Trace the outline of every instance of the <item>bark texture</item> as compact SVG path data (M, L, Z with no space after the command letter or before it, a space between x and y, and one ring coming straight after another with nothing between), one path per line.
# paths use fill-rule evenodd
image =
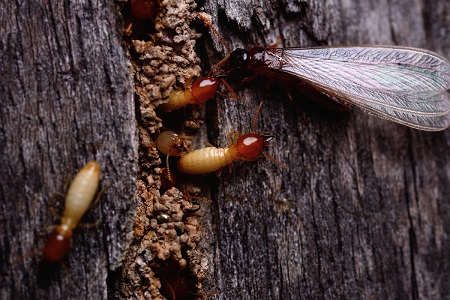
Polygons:
M0 162L0 299L106 299L108 270L114 270L120 265L133 220L136 183L137 134L134 118L133 91L126 56L122 47L121 24L114 3L107 1L3 1L0 5L0 57ZM102 185L110 184L97 205L90 209L82 222L96 225L75 230L71 252L61 263L49 266L41 262L41 252L50 226L58 223L63 203L54 200L63 192L62 188L69 172L75 174L88 160L96 159L102 167Z
M232 174L222 174L218 182L211 217L210 246L212 275L210 290L218 293L212 299L339 299L442 299L450 295L450 238L450 157L448 132L430 133L414 130L354 111L337 113L309 106L302 97L295 97L293 102L289 101L286 92L264 80L251 83L238 92L239 101L217 100L217 107L210 110L217 113L217 132L209 137L221 145L234 124L242 131L249 130L252 118L259 101L265 100L256 128L274 133L277 139L267 153L289 166L289 170L285 170L267 160L235 164ZM355 1L205 1L206 12L212 15L220 33L231 47L267 46L276 43L280 46L300 46L382 44L420 47L436 51L450 58L450 3L444 0L431 3L424 1ZM218 50L224 55L223 47L212 34L213 47L209 47L210 54Z
M267 150L268 154L287 165L288 171L265 159L234 164L232 173L224 172L219 178L208 176L191 178L213 202L201 202L204 251L209 257L209 265L202 260L202 268L209 267L211 273L203 283L204 293L212 293L211 299L314 299L318 298L383 299L441 299L450 296L450 167L450 136L448 131L435 133L421 132L357 112L336 113L307 104L309 100L296 94L291 102L285 92L269 81L256 80L237 90L239 101L217 98L206 105L206 126L195 145L206 139L216 145L226 146L226 136L235 125L239 131L248 131L259 100L265 100L256 128L260 132L269 131L276 135L276 142ZM129 242L128 234L135 219L137 136L129 64L122 46L122 23L113 1L12 1L0 3L0 163L0 299L107 299L118 295L107 288L120 286L120 276ZM213 18L213 23L232 48L260 45L307 46L359 44L390 44L427 48L450 58L450 3L446 0L427 1L423 0L358 0L352 1L324 0L294 1L208 0L201 4ZM111 183L98 204L86 213L85 223L97 222L95 227L75 230L72 252L60 263L52 266L42 265L40 254L49 225L58 223L52 210L61 211L62 205L53 201L62 190L69 168L73 174L90 159L98 159L104 170L103 183ZM199 44L205 69L223 58L227 51L206 28L204 38ZM144 287L132 286L129 295L137 295ZM150 135L145 143L154 148Z

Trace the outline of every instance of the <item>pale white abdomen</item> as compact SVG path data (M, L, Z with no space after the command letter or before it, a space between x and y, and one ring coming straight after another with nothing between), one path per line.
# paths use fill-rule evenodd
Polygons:
M178 163L178 168L180 172L188 174L202 174L206 173L213 172L230 163L234 160L239 158L236 151L235 152L235 147L225 148L209 147L193 151L181 157Z
M66 196L65 205L65 209L63 213L62 219L70 223L70 227L75 227L84 214L92 203L98 187L100 178L100 165L95 161L91 161L81 169L72 182Z
M173 91L170 95L169 102L163 104L159 106L160 109L164 111L168 112L179 109L188 105L192 100L192 92L189 90L184 91L180 90L178 91Z

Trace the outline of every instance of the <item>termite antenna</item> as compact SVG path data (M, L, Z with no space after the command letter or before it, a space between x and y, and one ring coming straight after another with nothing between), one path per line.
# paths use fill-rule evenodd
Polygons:
M166 155L166 164L167 172L167 176L170 182L173 184L173 183L170 170L169 159L170 155Z
M214 75L218 72L220 72L221 68L224 64L228 62L229 59L232 52L226 55L226 56L213 66L208 74L210 76L216 76Z
M256 111L252 121L251 132L254 133L255 133L256 124L258 117L260 111L263 103L263 101L261 101Z
M198 12L195 12L196 16L203 21L206 26L210 28L219 40L227 50L230 54L231 52L231 48L226 44L224 40L218 32L214 27L212 23L204 16Z
M230 93L232 98L235 100L239 99L238 98L236 94L232 88L226 81L226 80L218 75L219 76L215 76L218 77L221 81L222 83ZM225 74L224 76L226 76Z
M268 155L268 154L263 151L261 151L261 152L265 158L269 159L271 161L276 164L285 169L288 169L288 167L279 161L272 157Z

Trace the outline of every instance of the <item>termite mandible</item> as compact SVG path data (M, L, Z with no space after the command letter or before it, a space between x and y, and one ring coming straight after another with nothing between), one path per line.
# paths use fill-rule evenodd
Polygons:
M248 71L274 78L281 78L293 86L305 84L347 107L356 107L369 114L413 128L428 131L440 131L450 126L450 61L433 52L416 48L389 46L328 46L326 47L297 48L253 47L246 50L237 48L217 64L211 73L222 72L226 74ZM196 14L216 33L210 22L198 13Z
M263 151L264 147L270 144L274 137L273 135L265 134L261 135L254 133L242 134L244 135L235 134L231 142L231 136L234 132L230 132L229 137L229 147L222 148L212 147L208 147L190 152L184 155L182 155L178 162L178 170L183 173L190 174L202 174L216 171L236 160L252 160L257 158L261 154L275 163L285 168L286 166L269 156ZM261 102L254 116L252 124L252 128L254 128L256 123L257 117L263 103Z
M50 235L47 240L44 247L43 254L44 259L50 262L56 262L62 259L67 254L70 249L70 243L73 231L86 211L88 210L95 196L99 184L101 172L99 164L95 161L90 161L81 169L73 180L67 192L65 199L65 209L61 218L61 224L57 226L55 232Z

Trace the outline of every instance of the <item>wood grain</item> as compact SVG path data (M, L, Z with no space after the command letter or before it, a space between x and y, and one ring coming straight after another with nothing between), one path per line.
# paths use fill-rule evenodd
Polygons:
M137 148L134 118L133 93L126 57L121 44L120 24L114 3L101 1L8 1L0 4L1 26L0 93L2 97L0 108L0 158L1 162L0 177L0 299L103 299L107 297L107 278L109 269L114 270L120 264L127 241L126 234L131 230L136 184L136 164ZM48 233L46 228L56 223L63 204L53 196L63 192L62 188L69 172L74 173L91 159L96 159L102 167L102 185L110 183L97 206L92 208L81 222L96 223L94 227L77 229L74 234L72 250L66 259L54 266L42 265L40 253Z
M267 153L290 167L285 170L267 160L235 163L231 174L224 172L220 178L203 177L204 192L214 203L210 206L202 203L205 253L209 254L210 277L202 284L213 299L243 299L360 298L437 299L450 295L448 254L450 250L450 137L448 131L436 133L421 132L353 111L341 113L325 110L310 103L308 98L294 93L294 102L287 99L286 89L273 82L260 79L236 89L240 100L218 99L207 104L204 138L216 145L226 145L226 136L235 124L240 131L249 130L254 112L260 100L265 100L256 129L275 133L276 140ZM13 1L0 4L0 96L0 299L113 299L115 294L108 290L108 284L115 281L129 242L128 234L134 221L136 189L137 147L132 83L125 52L122 47L122 23L113 1ZM214 24L232 48L258 45L303 46L366 44L391 44L427 48L450 58L449 22L450 4L445 0L435 0L432 6L423 0L406 1L396 0L220 1L204 1L205 11L212 15ZM49 226L58 222L52 210L60 211L62 203L55 202L69 172L74 173L90 159L98 159L104 170L103 183L111 183L98 205L92 208L83 220L87 223L98 222L93 228L80 228L75 232L72 251L62 263L47 269L40 262L40 253ZM218 62L227 53L206 28L203 40L199 44L204 64Z
M258 123L260 130L275 133L276 141L267 153L289 166L287 171L266 160L235 165L232 174L223 174L219 180L210 219L210 248L213 277L210 282L210 290L218 293L212 299L314 299L318 298L383 299L416 299L445 298L450 292L448 256L449 248L450 180L448 132L430 133L417 131L354 111L339 114L310 105L306 97L296 95L293 102L289 101L285 90L270 81L261 80L249 84L238 91L239 101L217 100L217 115L217 134L209 136L224 145L226 135L235 124L241 130L249 129L252 115L259 101L265 100ZM448 22L444 16L450 12L450 5L444 1L437 1L435 9L420 1L304 1L300 2L288 1L267 2L255 1L206 1L205 8L214 18L214 23L231 48L260 45L299 46L381 44L421 47L436 51L450 58ZM214 35L206 45L210 54L220 52L219 58L226 54Z

